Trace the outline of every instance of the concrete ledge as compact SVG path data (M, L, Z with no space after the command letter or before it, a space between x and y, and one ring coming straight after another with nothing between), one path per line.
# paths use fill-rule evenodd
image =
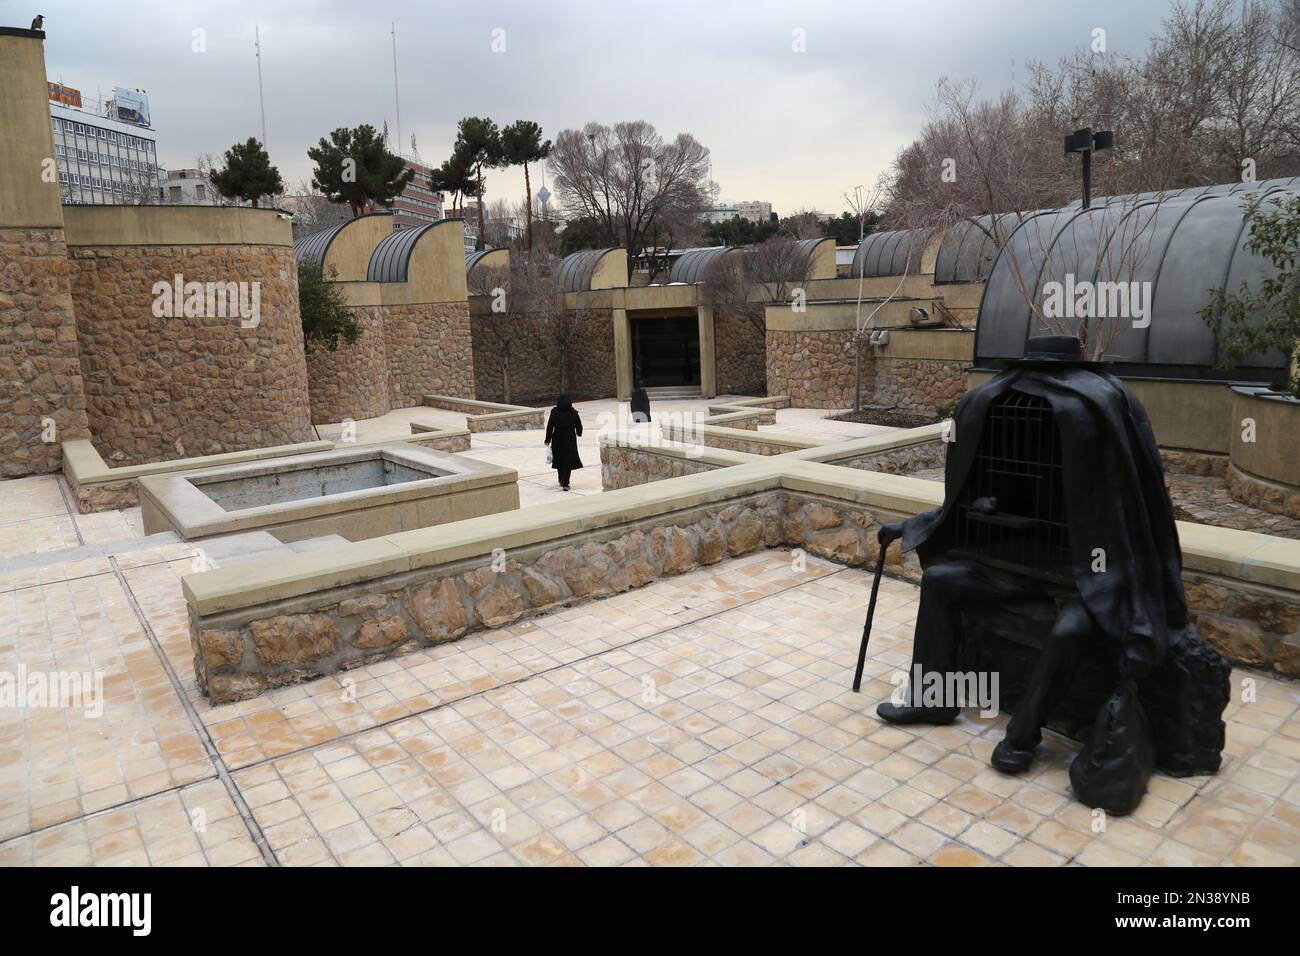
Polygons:
M242 451L112 468L106 464L90 440L79 439L62 442L64 475L78 501L79 510L84 513L130 507L138 503L136 484L140 478L268 459L333 450L336 444L326 440L252 449Z
M630 434L620 434L615 436L602 436L600 444L602 486L605 491L676 477L760 461L760 456L691 444L664 441Z
M706 424L689 429L677 424L668 424L661 430L667 440L689 443L693 440L703 441L706 446L766 456L784 455L789 452L820 447L824 444L819 441L780 434L762 433L753 430Z
M725 402L709 406L708 410L710 415L721 414L756 408L782 409L792 407L788 396L780 395L742 399Z
M425 406L466 413L466 426L471 433L502 430L531 430L545 427L546 409L458 398L452 396L424 395L423 402Z
M463 516L471 517L518 508L517 472L506 468L405 443L388 443L232 465L139 479L139 493L146 534L173 529L186 541L256 530L269 532L285 542L335 533L356 542L395 531L441 524ZM349 469L381 462L386 469L406 469L408 479L386 483L352 473ZM339 488L321 495L329 473ZM225 487L224 498L205 488Z

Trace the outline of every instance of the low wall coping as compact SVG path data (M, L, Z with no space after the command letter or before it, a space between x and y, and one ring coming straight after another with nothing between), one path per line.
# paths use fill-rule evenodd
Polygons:
M614 436L602 435L598 441L601 448L627 449L641 453L659 454L665 457L695 461L715 467L728 467L761 461L764 456L732 450L665 440L645 440L629 433L620 433Z
M939 422L913 428L826 444L790 452L785 457L798 460L832 463L836 461L886 452L913 445L929 443L943 438L945 423Z
M785 447L792 451L822 447L823 443L812 439L803 439L786 435L707 424L701 424L690 431L703 435L710 435L717 438L752 443L766 444L775 447ZM673 428L668 431L680 431L681 429Z
M85 487L103 483L133 480L145 477L273 458L333 450L336 443L326 440L250 449L240 451L127 466L110 467L87 438L62 442L65 475L74 487Z
M518 548L638 521L663 514L779 488L781 474L761 461L750 464L626 488L594 495L379 537L323 550L249 561L182 577L182 585L188 604L200 617L221 613L414 570L491 554L497 549Z

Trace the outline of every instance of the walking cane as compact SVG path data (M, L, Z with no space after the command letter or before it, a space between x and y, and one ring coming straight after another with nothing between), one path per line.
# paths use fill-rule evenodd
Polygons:
M873 621L879 587L886 555L888 544L882 544L879 549L867 615L858 654L856 669L852 687L853 692L859 692L862 679L868 643Z

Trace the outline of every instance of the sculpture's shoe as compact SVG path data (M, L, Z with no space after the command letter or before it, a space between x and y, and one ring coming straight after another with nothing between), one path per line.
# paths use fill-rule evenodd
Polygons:
M1000 772L1007 774L1019 774L1029 769L1035 759L1035 748L1025 749L1018 749L1011 744L1007 737L997 744L991 756L991 765Z
M893 704L892 702L884 702L877 706L877 715L886 722L896 724L924 724L943 725L952 723L959 714L959 708L917 707Z

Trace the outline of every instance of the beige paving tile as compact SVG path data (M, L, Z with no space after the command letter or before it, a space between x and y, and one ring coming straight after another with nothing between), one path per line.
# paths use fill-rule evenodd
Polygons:
M215 770L152 645L141 627L116 576L103 574L0 594L0 657L7 672L27 674L27 680L48 688L56 678L66 686L58 706L39 705L0 708L0 839L55 825L69 819L211 776Z
M1100 821L1070 795L1067 768L1075 746L1050 735L1033 772L1005 778L987 765L1006 720L965 716L945 728L896 728L879 723L873 706L889 692L888 674L907 665L917 591L910 583L885 579L863 694L848 691L869 575L812 560L801 575L781 552L767 552L652 584L645 588L381 663L234 705L212 708L196 694L180 579L192 566L175 552L123 567L122 574L271 850L284 865L937 865L1293 865L1300 862L1299 718L1293 688L1257 674L1258 699L1231 711L1229 760L1216 778L1154 778L1147 798L1132 817ZM0 592L0 666L93 667L106 673L106 717L98 723L61 713L0 711L0 863L260 864L255 844L204 754L201 740L113 573L99 573ZM207 816L207 836L186 823L196 808Z

